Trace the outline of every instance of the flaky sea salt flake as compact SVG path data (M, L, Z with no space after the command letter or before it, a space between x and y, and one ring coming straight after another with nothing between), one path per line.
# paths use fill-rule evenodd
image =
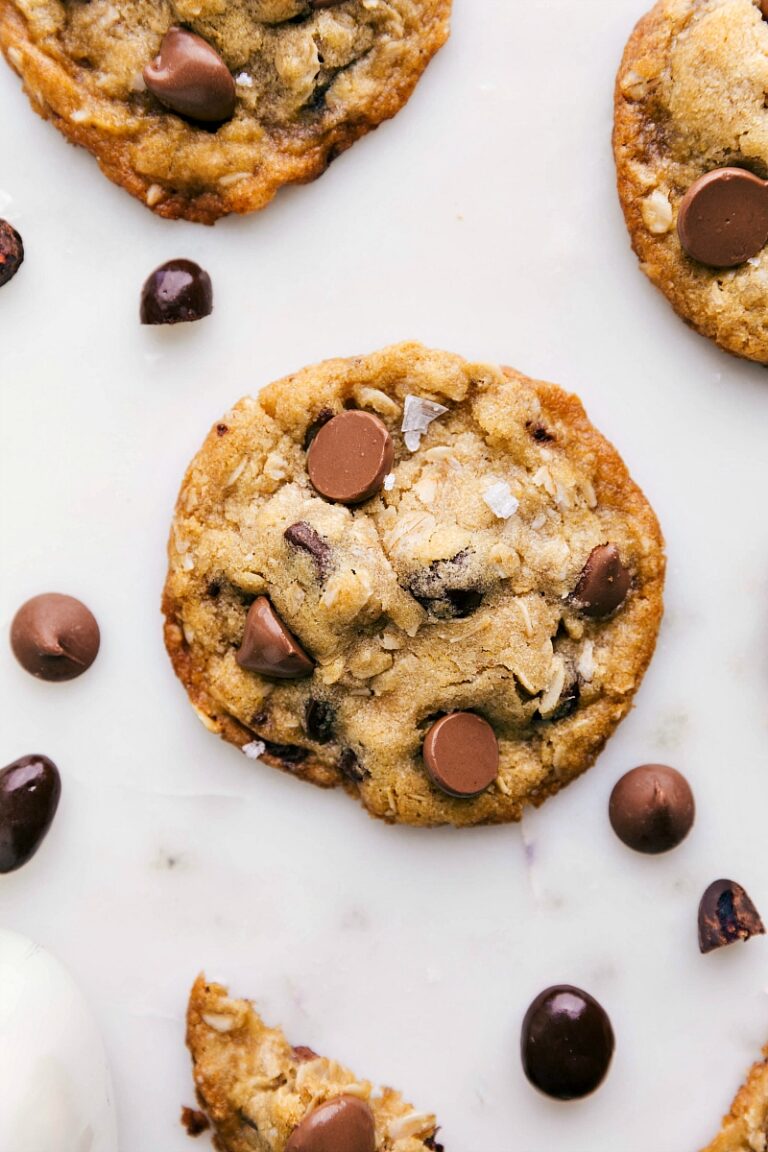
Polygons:
M410 452L414 452L418 449L421 439L433 421L448 411L448 408L436 402L409 394L405 398L403 418L401 428L406 446Z
M242 752L248 759L257 760L263 754L266 749L266 745L263 741L255 740L243 746L242 747Z
M517 512L519 505L519 501L512 494L508 484L502 481L498 481L487 488L483 494L483 500L497 518L507 520Z

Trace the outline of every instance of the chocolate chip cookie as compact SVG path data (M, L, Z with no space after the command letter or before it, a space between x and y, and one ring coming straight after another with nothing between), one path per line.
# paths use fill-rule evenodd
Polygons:
M768 1047L764 1051L765 1059L755 1064L749 1073L746 1081L735 1098L730 1112L724 1119L720 1133L702 1152L765 1152L768 1147Z
M645 273L665 294L684 320L733 354L768 363L768 328L765 323L765 298L768 273L768 135L765 106L768 77L768 5L757 0L662 0L639 22L625 50L616 85L614 145L620 197L633 245Z
M184 478L172 528L164 603L166 645L202 722L256 758L324 787L341 785L378 818L419 825L517 821L526 803L538 804L588 768L629 707L654 648L662 610L663 542L655 516L616 452L591 426L577 398L513 371L404 343L369 356L330 361L305 369L240 402L215 425Z
M359 1080L338 1062L318 1055L308 1047L291 1047L280 1029L267 1027L249 1001L231 999L225 988L199 977L192 990L187 1013L187 1043L192 1056L198 1098L213 1127L217 1147L224 1152L410 1152L444 1152L435 1139L438 1123L433 1115L417 1111L390 1088L375 1094L370 1083Z
M426 65L449 35L450 0L149 0L132 0L116 5L109 0L0 0L0 44L10 64L21 76L34 109L54 123L73 142L87 147L96 157L105 174L163 216L211 223L229 212L247 213L264 207L283 184L314 180L352 142L399 111L408 99Z

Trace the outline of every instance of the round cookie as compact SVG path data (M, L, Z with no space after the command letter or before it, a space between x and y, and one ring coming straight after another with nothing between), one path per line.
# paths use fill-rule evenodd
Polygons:
M408 99L429 60L449 36L450 0L229 0L128 0L116 9L111 0L41 0L33 5L19 0L0 0L0 47L23 80L34 109L55 124L72 142L85 146L96 156L104 173L162 216L210 223L230 212L247 213L264 207L283 184L311 181L360 136L397 113Z
M616 84L614 141L619 193L632 243L644 271L689 324L730 352L768 364L768 329L764 320L768 249L768 184L763 202L757 181L709 175L721 169L742 169L763 181L768 175L768 123L764 106L768 85L768 26L759 0L661 0L636 26L626 48ZM741 247L745 232L751 232L749 246ZM690 192L699 193L693 205Z
M526 803L539 804L589 767L627 710L653 652L662 611L663 542L655 516L615 450L591 426L577 398L512 371L405 343L366 357L330 361L305 369L242 400L214 427L185 475L172 528L164 603L166 644L176 669L205 725L257 757L322 786L342 785L379 818L418 825L461 825L518 820ZM320 429L355 409L370 415L389 433L394 461L377 492L363 503L344 504L322 496L311 484L307 464ZM487 723L477 731L498 741L498 754L483 741L467 770L445 758L449 744L425 740L442 716L469 712ZM378 470L382 449L378 439L368 458L369 476ZM471 725L462 724L461 741L472 755ZM267 659L276 674L263 674Z

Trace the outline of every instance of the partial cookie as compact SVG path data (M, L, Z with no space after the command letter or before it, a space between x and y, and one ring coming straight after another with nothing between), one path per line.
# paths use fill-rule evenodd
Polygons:
M702 1152L765 1152L768 1147L768 1047L763 1051L766 1059L754 1065L734 1101L730 1112L724 1119L720 1133Z
M52 122L72 141L92 151L106 175L163 216L211 223L229 212L247 213L264 207L283 184L312 181L353 142L403 107L427 64L449 35L450 0L235 0L128 0L117 7L109 0L0 0L0 47L23 80L34 109Z
M336 1061L320 1056L307 1047L292 1047L279 1028L267 1028L249 1001L230 999L226 987L207 983L201 975L192 989L187 1013L187 1043L193 1060L194 1078L199 1101L214 1129L214 1145L222 1152L382 1152L443 1152L436 1142L437 1122L433 1114L416 1111L399 1093L387 1088L377 1095L369 1082L360 1080Z
M662 611L663 542L655 516L615 450L593 429L576 397L515 372L406 343L366 357L328 361L279 381L237 404L212 430L184 479L172 528L164 603L166 648L203 722L246 752L322 786L342 785L376 817L413 824L470 824L518 820L526 803L539 804L589 767L629 707L653 651Z
M688 323L733 354L768 363L768 327L765 323L766 278L768 274L768 165L768 126L764 104L768 87L768 28L759 0L661 0L636 26L625 51L616 84L614 144L619 192L632 243L644 271Z

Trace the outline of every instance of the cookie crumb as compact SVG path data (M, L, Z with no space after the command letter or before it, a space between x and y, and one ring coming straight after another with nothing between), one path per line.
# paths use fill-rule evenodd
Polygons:
M207 1117L202 1111L191 1108L187 1106L182 1106L180 1121L188 1136L193 1137L197 1137L210 1128L210 1123Z

